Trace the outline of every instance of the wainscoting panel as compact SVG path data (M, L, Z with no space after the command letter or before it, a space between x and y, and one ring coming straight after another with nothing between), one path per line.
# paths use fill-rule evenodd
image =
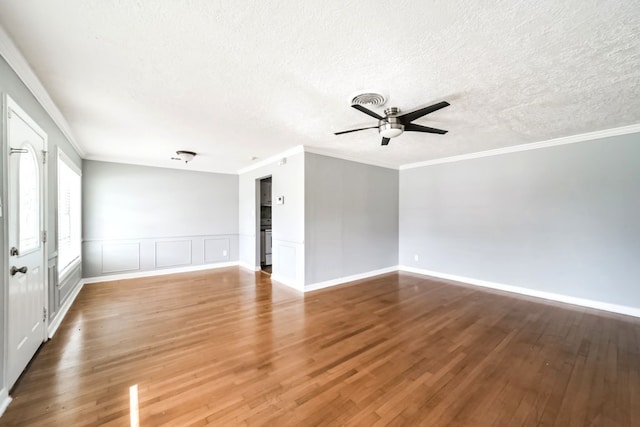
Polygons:
M174 241L161 241L155 243L155 267L171 267L192 265L192 240L176 240Z
M207 263L220 262L225 261L229 261L229 256L230 240L227 238L208 238L204 240L204 262Z
M304 243L300 242L293 242L281 240L273 240L273 272L272 279L280 282L300 290L304 290Z
M296 271L295 267L296 259L296 250L294 246L290 246L285 244L281 244L277 246L278 260L279 267L278 269L278 273L281 277L291 279L296 279Z
M52 257L48 261L48 285L49 289L48 300L49 335L50 339L61 322L71 303L71 294L77 295L81 286L82 271L81 264L75 266L60 279L58 274L57 253L54 252Z
M83 245L83 256L82 273L84 278L90 278L123 273L141 272L218 263L238 261L238 254L239 246L237 233L232 235L170 236L163 236L155 238L148 238L121 240L84 240Z
M102 268L101 273L114 273L138 270L140 269L140 243L102 243Z
M49 306L48 313L49 319L52 319L57 313L58 309L60 305L60 296L58 280L57 265L57 257L48 260L48 284L49 288L48 299L49 297L48 308Z
M241 263L249 267L255 268L260 266L259 258L259 254L257 254L256 239L256 235L243 234L239 234L239 259Z
M73 292L77 285L80 281L82 277L82 272L81 265L79 264L74 269L64 276L62 280L58 282L59 299L58 303L58 307L62 306Z

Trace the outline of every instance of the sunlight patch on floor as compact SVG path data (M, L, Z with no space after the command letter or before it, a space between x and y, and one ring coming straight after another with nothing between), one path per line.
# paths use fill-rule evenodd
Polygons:
M130 427L139 427L139 420L138 397L138 386L137 384L130 387Z

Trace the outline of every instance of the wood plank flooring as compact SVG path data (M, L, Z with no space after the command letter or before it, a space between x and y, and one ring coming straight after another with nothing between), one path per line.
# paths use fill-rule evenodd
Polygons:
M13 401L0 421L0 425L129 425L131 388L136 385L140 426L239 425L310 426L314 425L505 426L640 426L640 319L607 313L434 280L406 273L393 273L303 295L271 281L267 275L232 268L85 286L54 338L43 346L14 390Z

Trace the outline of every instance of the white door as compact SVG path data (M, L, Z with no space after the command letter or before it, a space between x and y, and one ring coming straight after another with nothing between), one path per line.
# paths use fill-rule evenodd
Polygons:
M44 208L45 182L45 170L43 162L46 148L46 134L7 96L7 128L9 155L8 251L9 281L8 304L8 382L9 389L14 384L45 338L45 317L44 313L46 288L44 231L45 227Z

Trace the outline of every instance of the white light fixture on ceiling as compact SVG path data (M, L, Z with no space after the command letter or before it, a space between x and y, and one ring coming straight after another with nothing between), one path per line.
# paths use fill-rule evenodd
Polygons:
M197 153L190 151L182 150L178 150L180 151L176 151L176 154L180 157L174 157L171 159L177 160L181 160L187 163L193 160Z
M402 134L404 130L404 126L400 123L390 122L380 124L379 129L379 133L382 137L387 138L393 138L398 136Z

